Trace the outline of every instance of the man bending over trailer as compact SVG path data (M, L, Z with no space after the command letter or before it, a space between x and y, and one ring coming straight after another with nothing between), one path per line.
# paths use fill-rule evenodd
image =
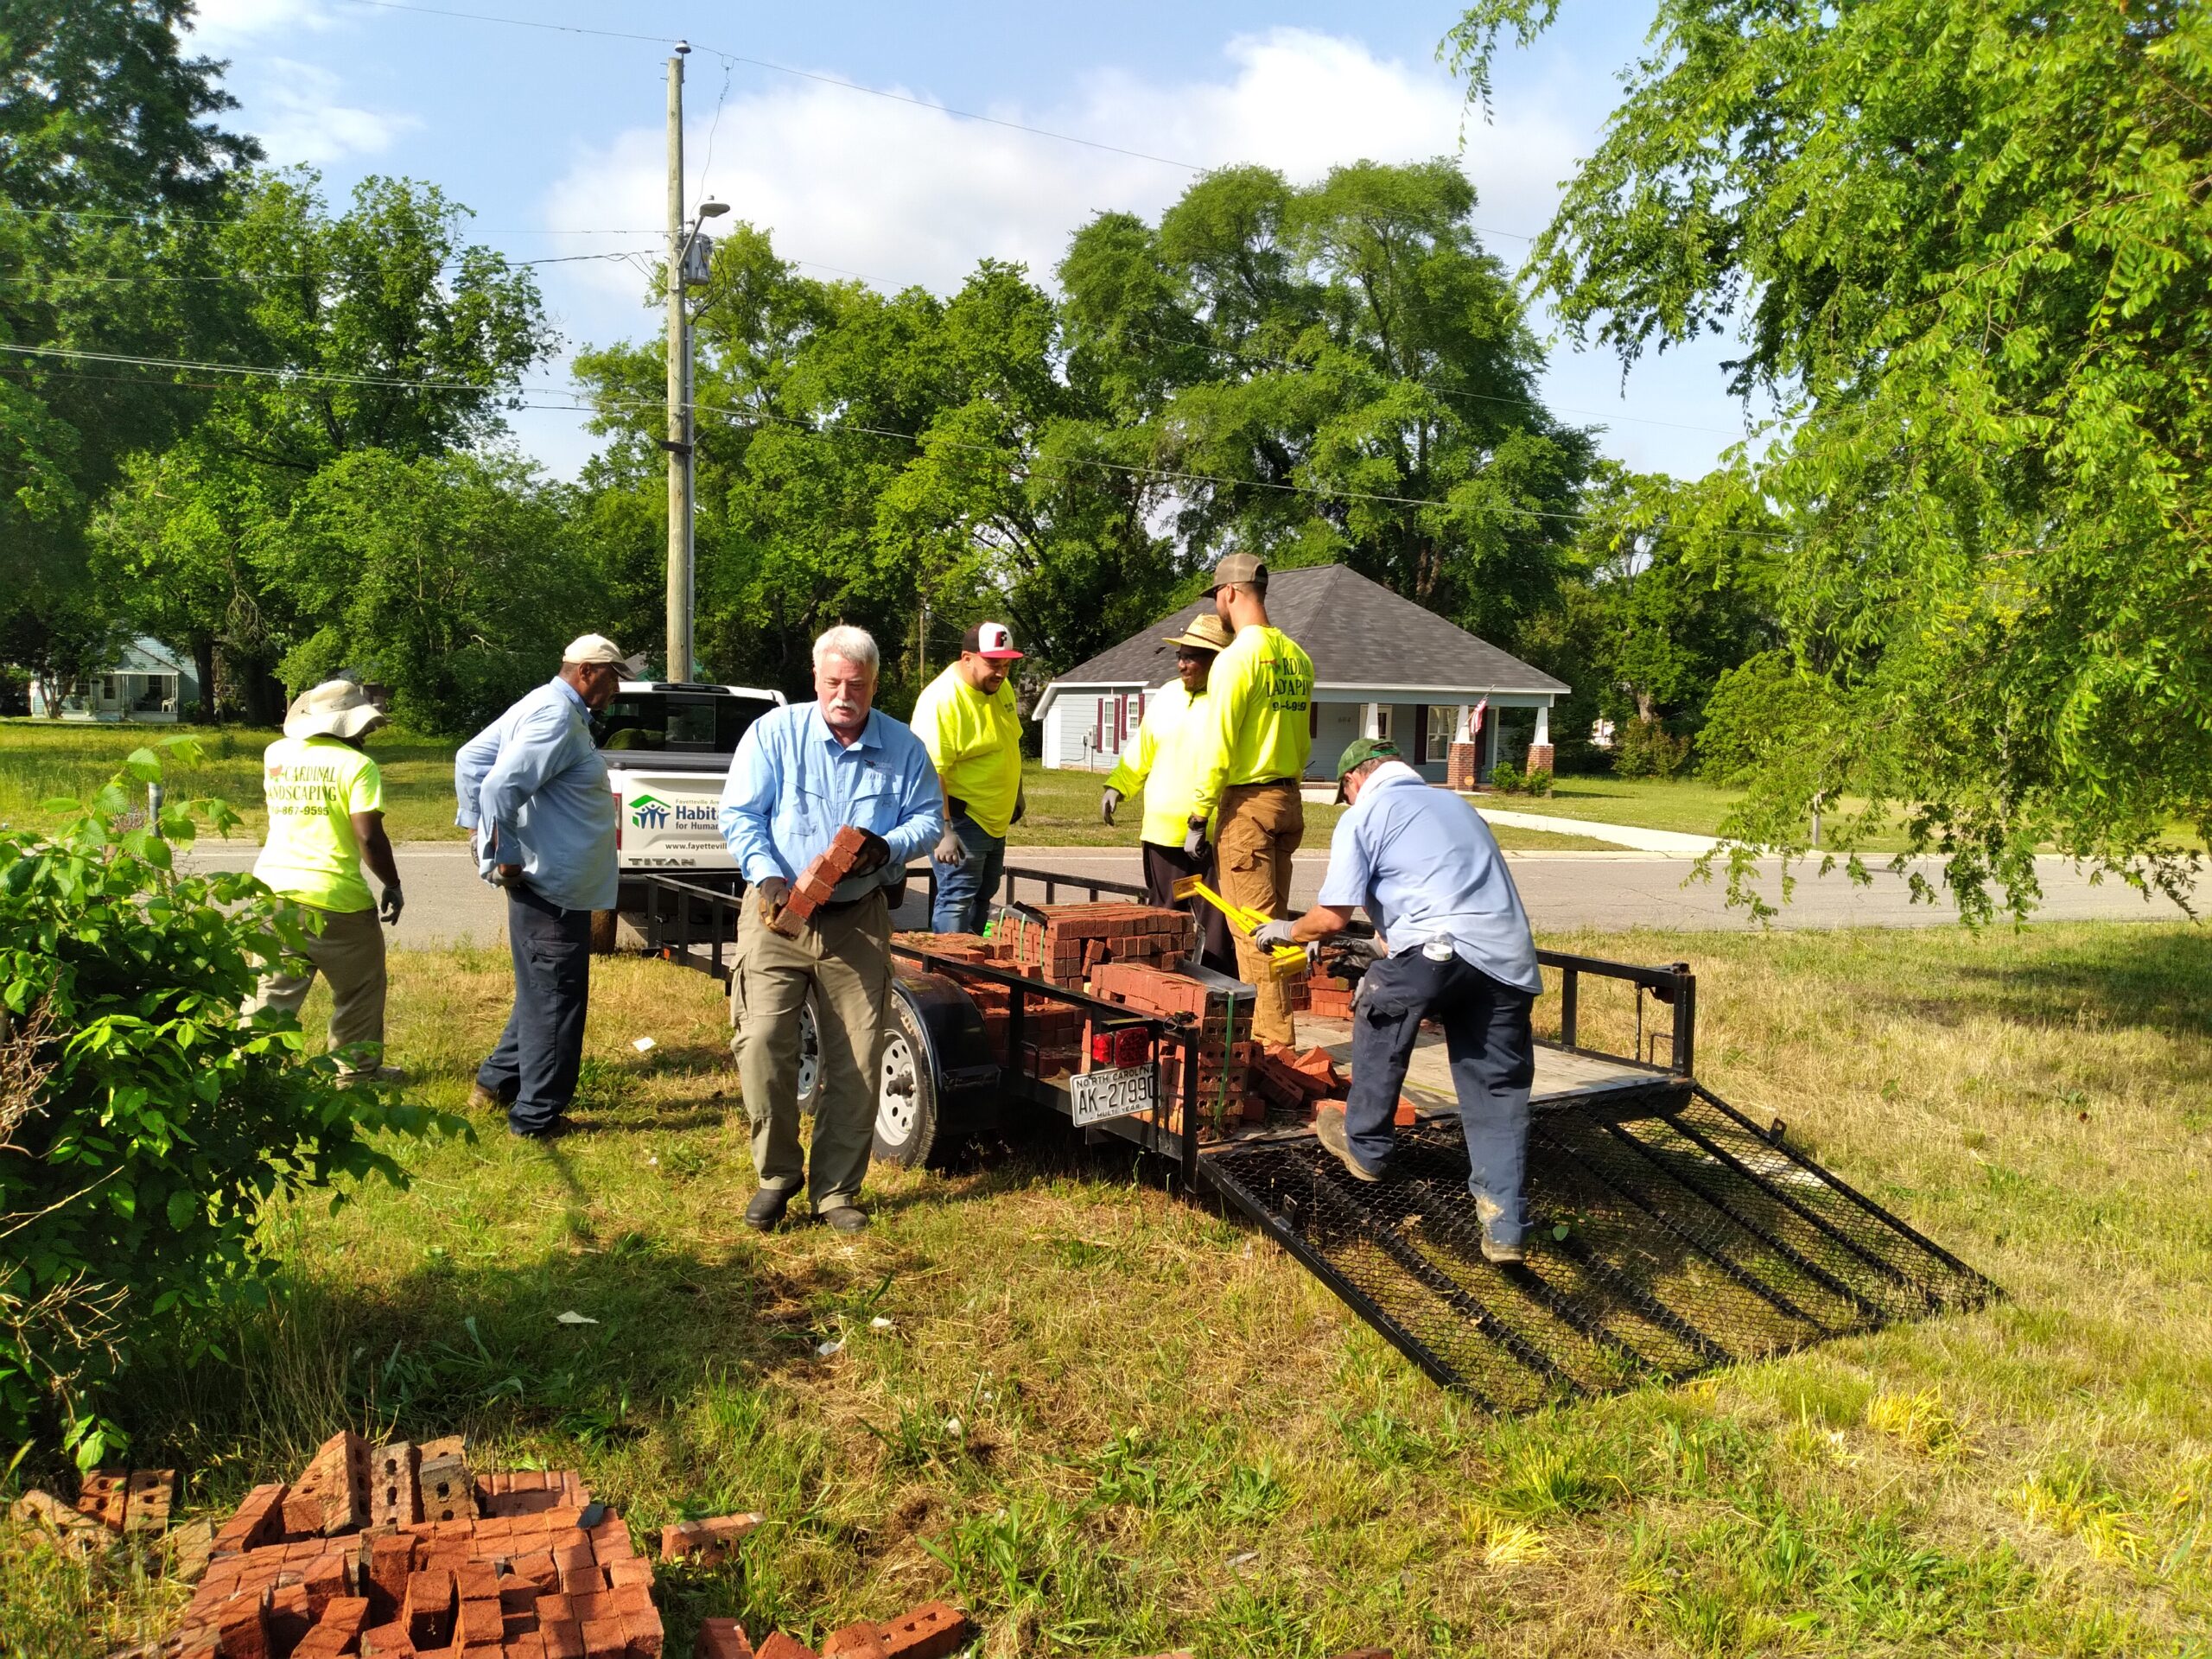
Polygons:
M935 842L943 828L938 779L926 749L909 728L871 709L880 663L876 644L863 629L841 626L823 633L812 649L817 702L776 709L753 722L739 743L721 799L719 828L756 901L742 906L733 1001L741 1011L739 1068L760 1188L744 1212L747 1226L772 1230L804 1182L817 1217L841 1232L860 1231L868 1223L857 1202L872 1151L880 1044L892 976L887 889L903 881L907 860ZM848 824L865 833L866 850L806 918L792 927L781 913L792 887ZM820 1060L810 1167L802 1162L798 1096L800 1015L810 986L818 993Z
M1297 919L1269 921L1254 935L1258 949L1315 942L1344 931L1355 907L1364 908L1390 951L1368 969L1354 1001L1351 1094L1344 1107L1325 1106L1316 1122L1317 1136L1360 1181L1383 1179L1395 1141L1393 1118L1423 1017L1434 1017L1443 1027L1471 1164L1470 1187L1483 1228L1483 1255L1497 1263L1522 1260L1522 1185L1534 1059L1530 1007L1542 988L1531 931L1515 886L1490 828L1462 797L1428 786L1388 740L1357 739L1338 761L1338 800L1351 804L1334 830L1328 867L1316 906Z

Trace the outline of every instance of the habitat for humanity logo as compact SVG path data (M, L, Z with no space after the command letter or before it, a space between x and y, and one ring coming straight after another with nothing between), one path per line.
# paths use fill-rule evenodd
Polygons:
M666 826L670 815L670 808L666 804L650 795L643 795L632 799L631 803L632 824L639 828L657 830Z

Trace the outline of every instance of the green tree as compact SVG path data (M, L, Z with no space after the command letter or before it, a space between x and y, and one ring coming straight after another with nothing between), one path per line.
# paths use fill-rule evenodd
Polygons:
M265 569L292 592L302 612L325 620L285 657L281 671L287 684L305 685L349 670L391 686L394 717L418 729L450 733L475 729L557 667L563 644L580 632L598 627L604 586L568 524L566 491L543 483L524 463L509 457L460 453L408 459L378 448L352 452L321 469L301 491L275 544L261 552Z
M191 8L179 0L0 0L0 545L8 549L9 584L0 597L0 636L12 658L48 676L70 677L113 629L86 569L85 533L93 506L134 451L161 444L197 414L201 395L159 371L45 354L44 348L131 356L189 356L215 351L228 339L236 299L213 246L237 170L259 155L257 145L215 124L235 104L216 84L222 65L180 54L178 33Z
M1649 52L1628 72L1625 97L1531 257L1530 271L1570 328L1633 359L1640 352L1732 328L1740 342L1733 384L1778 409L1770 446L1731 463L1734 494L1775 504L1789 534L1777 579L1777 611L1796 658L1821 676L1835 719L1796 734L1802 765L1770 768L1729 830L1752 842L1802 849L1809 802L1847 789L1874 804L1832 838L1847 852L1899 810L1969 918L2033 905L2036 849L2047 842L2107 874L2183 897L2195 865L2166 836L2177 817L2212 836L2212 557L2205 526L2212 323L2206 284L2212 252L2212 22L2199 7L2101 1L2056 10L2013 0L1866 0L1841 9L1802 0L1661 0ZM1485 0L1451 37L1480 98L1500 31L1529 38L1551 21L1555 0Z

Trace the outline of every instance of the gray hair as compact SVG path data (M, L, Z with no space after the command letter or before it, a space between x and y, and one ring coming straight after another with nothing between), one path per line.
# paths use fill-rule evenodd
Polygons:
M867 630L850 625L836 625L817 638L811 652L814 668L818 673L827 658L836 657L865 668L873 675L880 671L880 654L875 642Z

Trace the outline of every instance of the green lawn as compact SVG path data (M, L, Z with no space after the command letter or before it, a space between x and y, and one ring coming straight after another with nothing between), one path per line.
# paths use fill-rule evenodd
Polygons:
M170 798L217 796L232 803L246 822L237 834L257 840L264 828L260 773L260 754L278 732L249 728L101 724L22 719L0 720L0 821L49 828L57 819L41 805L47 799L86 795L105 785L132 750L183 735L199 742L204 753L204 764L187 768L172 762L167 785ZM396 840L462 839L453 822L452 744L385 727L366 739L367 752L378 761L384 777L388 830Z
M49 828L58 818L41 806L49 798L79 796L101 787L133 749L183 734L202 744L204 765L172 771L170 795L221 796L239 810L246 823L238 833L257 840L266 823L261 805L260 753L276 732L241 728L124 726L11 719L0 721L0 821ZM452 744L387 728L370 735L366 747L384 771L388 830L396 840L457 840L464 837L453 823ZM1099 822L1097 809L1105 775L1047 770L1033 760L1026 765L1027 817L1009 839L1020 846L1137 846L1141 797L1126 804L1114 830ZM1607 844L1583 837L1500 829L1497 838L1510 850L1593 850ZM1306 844L1324 846L1340 808L1308 804Z
M1742 791L1726 789L1693 779L1619 779L1603 775L1558 777L1548 797L1485 795L1482 804L1536 814L1707 836L1716 835L1720 819L1742 796Z
M1753 1116L1782 1116L1824 1161L2002 1285L1999 1304L1717 1374L1497 1421L1440 1392L1252 1229L1105 1152L1040 1133L973 1154L949 1175L876 1174L870 1233L747 1235L737 1214L753 1184L718 990L702 977L637 958L598 966L579 1135L543 1147L499 1133L416 1156L416 1189L270 1218L289 1294L189 1370L146 1351L123 1409L143 1459L187 1469L186 1510L224 1509L253 1481L288 1476L340 1423L422 1436L466 1429L486 1459L581 1469L643 1532L685 1509L766 1510L738 1567L663 1574L672 1655L706 1613L815 1633L945 1593L984 1622L983 1654L1317 1657L1372 1642L1409 1659L1480 1655L2199 1655L2212 1602L2212 941L2190 926L2063 925L2012 930L1554 936L1559 947L1696 965L1707 1080ZM180 1592L111 1566L71 1567L0 1522L0 1653L87 1659L155 1632ZM454 1109L507 1008L504 951L396 957L395 1047L430 1101ZM54 1478L45 1448L14 1479Z

